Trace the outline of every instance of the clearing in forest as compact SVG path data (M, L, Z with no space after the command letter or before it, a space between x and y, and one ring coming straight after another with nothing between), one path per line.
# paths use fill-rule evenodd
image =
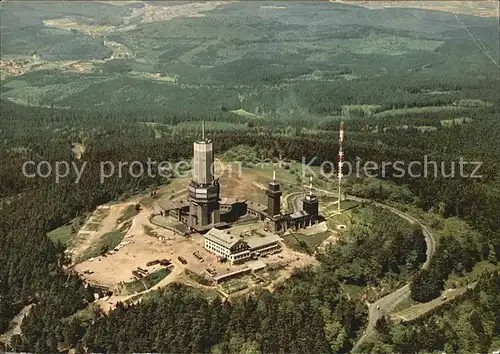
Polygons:
M132 202L108 205L99 206L95 211L88 219L77 235L73 242L71 247L68 252L74 262L84 260L93 256L89 252L89 250L94 249L103 239L110 238L113 243L116 235L112 234L124 226L124 222L119 223L120 218L128 207L136 205Z
M207 272L208 268L217 275L221 275L248 267L247 263L231 265L229 262L221 263L216 256L204 249L204 239L202 235L193 234L189 237L185 237L152 223L150 219L155 210L155 198L146 194L135 197L129 201L103 207L107 213L94 232L88 230L88 224L95 224L95 214L90 218L79 236L79 241L73 248L73 258L84 260L73 267L89 283L107 287L115 293L109 298L98 300L99 305L106 311L113 309L117 302L136 301L151 291L175 282L186 284L212 293L223 288L222 284L217 284ZM280 282L290 277L294 269L318 264L314 256L289 248L286 242L282 242L281 252L263 257L261 261L267 265L267 269L254 277L242 289L230 294L236 296L258 288L265 288L271 290ZM272 176L268 170L254 169L246 169L245 173L229 175L227 165L219 161L216 173L220 178L222 198L238 198L265 202L266 198L261 186L266 186ZM186 188L189 178L172 180L167 186L158 188L158 194L162 199L175 200L186 198ZM304 238L314 240L314 247L322 243L330 235L330 231L325 230L326 224L322 224L305 231ZM240 233L249 229L265 232L261 221L253 224L233 225L231 232ZM123 239L117 248L102 249L110 239L114 239L115 235ZM150 261L168 259L172 265L168 270L160 264L147 265ZM89 258L90 251L102 254ZM141 209L135 209L136 203L140 203ZM137 272L139 268L143 276L137 276ZM185 259L187 263L182 263L178 257ZM202 260L195 257L195 252ZM281 173L288 174L284 169Z

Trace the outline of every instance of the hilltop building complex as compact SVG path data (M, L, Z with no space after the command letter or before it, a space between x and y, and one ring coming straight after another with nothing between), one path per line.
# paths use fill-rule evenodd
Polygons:
M173 218L187 227L189 233L193 231L204 234L204 248L222 258L225 258L233 263L256 257L279 249L279 238L276 234L281 234L289 230L295 230L313 225L319 221L320 217L318 213L318 200L312 191L312 186L302 202L303 209L285 213L281 212L281 201L282 191L274 171L273 178L269 183L265 193L268 197L267 206L259 203L246 200L234 199L221 199L221 189L218 179L214 179L214 153L212 141L205 138L204 123L202 129L202 139L193 144L193 161L192 178L188 187L188 200L172 201L160 200L155 204L156 214L169 218ZM229 227L247 221L263 222L263 233L246 238L242 235L232 235Z

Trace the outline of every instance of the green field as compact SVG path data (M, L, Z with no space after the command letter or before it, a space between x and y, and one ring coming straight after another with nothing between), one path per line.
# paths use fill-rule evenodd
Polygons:
M493 264L487 261L481 261L476 264L470 272L466 272L461 275L458 275L454 273L450 275L448 279L445 284L445 288L447 289L464 286L471 283L476 281L481 275L484 271L490 271L498 269L498 265Z
M310 235L306 235L301 233L292 233L284 237L285 244L289 247L297 251L306 253L312 255L318 246L331 235L331 232L327 231Z
M60 242L65 245L68 245L71 239L75 233L73 232L71 223L70 225L65 225L58 228L48 233L47 235L52 241L56 242Z
M130 226L130 223L124 223L120 229L106 233L100 238L99 242L93 245L85 251L78 261L78 262L102 255L114 249L123 239L126 233Z
M165 268L161 268L143 277L144 278L137 279L131 282L125 283L120 287L119 294L122 295L133 294L147 290L157 284L171 273L170 269Z
M47 233L47 236L54 242L60 242L67 247L71 244L73 237L75 237L80 229L85 219L84 217L77 217L70 222L65 225L59 227Z
M151 226L147 225L143 225L144 233L149 236L156 238L159 236L154 230Z
M117 221L117 224L121 224L121 223L126 221L132 218L138 214L140 212L139 211L136 206L137 205L132 205L128 206L120 217Z
M206 286L210 286L213 284L213 280L209 278L203 274L198 274L187 269L185 269L184 272L190 279L199 284Z
M136 294L126 301L126 303L131 303L136 301L140 299L141 302L156 301L161 298L165 296L165 294L172 290L170 289L173 287L179 286L179 283L171 283L166 286L158 289L150 291L143 294ZM211 301L216 298L220 298L220 294L215 290L211 290L201 289L197 287L188 286L183 284L191 293L205 297Z
M349 201L341 201L341 209L345 211L340 214L332 214L332 212L336 212L337 208L336 204L325 205L327 207L320 211L322 215L328 217L326 221L328 228L332 230L343 231L338 229L339 225L346 226L345 230L349 230L352 225L358 222L363 222L371 217L372 210L368 207L364 207L357 202ZM323 199L322 197L320 200L320 206ZM332 198L328 198L325 200L332 200Z

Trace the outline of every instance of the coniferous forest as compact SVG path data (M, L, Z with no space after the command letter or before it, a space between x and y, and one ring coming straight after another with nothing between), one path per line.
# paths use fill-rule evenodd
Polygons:
M358 242L351 257L348 249L340 244L324 256L320 269L299 271L275 293L260 293L234 303L207 300L180 286L164 290L157 300L128 308L124 306L106 316L97 312L92 322L80 323L71 316L92 300L92 289L85 289L77 276L69 276L61 269L65 262L62 245L53 244L45 233L106 202L165 181L128 178L112 178L99 185L98 164L102 160L140 160L147 156L161 160L176 160L191 154L191 142L196 132L177 135L175 130L162 139L155 139L152 132L126 113L102 116L92 112L23 107L3 101L2 108L2 132L7 138L2 148L2 216L1 261L5 271L1 273L1 325L5 331L11 318L27 303L36 304L22 325L22 335L13 337L11 350L19 351L54 352L64 343L67 347L87 348L100 352L196 352L210 350L217 352L261 351L266 352L348 352L366 322L366 309L360 302L347 299L339 289L339 282L373 283L391 269L390 255L398 257L395 249L372 254L375 247L365 240ZM482 180L454 179L393 179L393 183L407 185L422 210L443 206L443 217L458 217L468 222L477 232L463 239L442 239L428 271L418 272L412 286L412 295L418 302L438 297L446 277L460 265L470 270L481 259L498 260L499 250L498 180L497 169L498 153L494 111L476 115L481 122L473 125L459 125L426 134L425 145L435 145L435 153L445 160L453 156L481 156L484 162ZM314 135L296 133L292 135L278 127L273 128L262 125L239 132L212 131L221 152L237 145L247 145L275 157L279 154L293 158L316 155L327 160L337 148L333 130L323 130ZM390 156L400 160L419 159L426 151L419 132L388 129L375 138L386 142L383 146L376 144L374 135L363 133L364 122L360 119L350 121L347 146L347 158L362 156L367 159L383 160ZM81 164L89 162L79 184L68 178L56 184L53 180L20 178L23 161L42 158L49 161L69 159ZM86 126L89 150L78 161L71 156L70 144ZM499 323L494 304L498 296L485 297L484 311ZM421 342L406 336L402 343L380 344L377 348L395 349ZM499 329L487 327L491 338L481 348L491 344ZM372 259L374 266L354 265L361 260ZM469 342L462 340L464 348L476 348L472 337ZM385 193L375 193L371 199L385 201ZM397 243L403 253L413 246ZM374 229L375 245L383 232ZM476 140L490 148L479 151ZM444 342L453 341L450 333ZM443 141L450 142L444 150ZM206 119L216 121L215 116Z
M280 13L262 14L259 1L212 10L205 17L144 22L131 16L134 7L97 4L86 7L77 4L70 11L30 4L11 3L1 10L14 14L2 19L2 58L43 58L29 71L2 79L0 97L0 334L7 331L13 318L29 306L29 312L8 345L0 341L0 351L48 353L61 352L284 353L349 353L367 326L368 306L344 290L349 286L373 287L388 279L398 286L410 281L411 301L417 304L439 299L447 282L475 271L484 263L491 265L460 297L412 321L400 323L383 316L376 324L376 340L356 349L366 353L489 352L500 349L500 212L499 69L483 52L497 56L498 32L494 19L468 16L457 17L478 36L473 42L452 13L406 9L369 10L345 4L317 5L298 3L288 18ZM481 178L433 176L417 178L392 172L367 180L350 180L348 187L351 194L423 215L430 229L447 231L439 239L428 269L420 270L427 257L423 231L389 212L369 205L369 223L355 225L347 236L317 256L319 267L298 269L273 292L263 290L230 301L208 296L178 283L153 292L150 298L135 305L121 304L107 315L94 306L94 289L85 287L81 278L65 269L69 263L64 244L50 240L47 233L87 215L100 205L142 193L170 181L162 177L114 175L100 183L100 162L190 160L193 140L199 137L202 119L219 155L238 147L269 159L315 160L314 165L336 160L339 121L346 122L345 161L423 161L426 155L439 162L479 161ZM72 170L67 178L26 178L22 172L25 161L56 163L64 160L85 171L80 177ZM81 29L48 29L43 21L54 20L54 12L82 26L135 26L130 30L114 31L105 39L82 34ZM89 71L71 72L49 66L73 59L92 63ZM128 48L130 56L108 58L119 49ZM76 142L86 147L78 158L72 150ZM456 222L467 226L460 229L442 227ZM467 165L464 172L471 173L474 166Z

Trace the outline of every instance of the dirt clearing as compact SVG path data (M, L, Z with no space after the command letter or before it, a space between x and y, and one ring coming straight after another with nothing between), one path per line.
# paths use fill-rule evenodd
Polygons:
M99 242L103 235L117 230L119 227L118 221L128 206L135 205L135 203L131 202L114 205L103 205L98 207L88 219L77 235L70 249L66 252L70 254L73 261L78 261L84 256L86 251Z

